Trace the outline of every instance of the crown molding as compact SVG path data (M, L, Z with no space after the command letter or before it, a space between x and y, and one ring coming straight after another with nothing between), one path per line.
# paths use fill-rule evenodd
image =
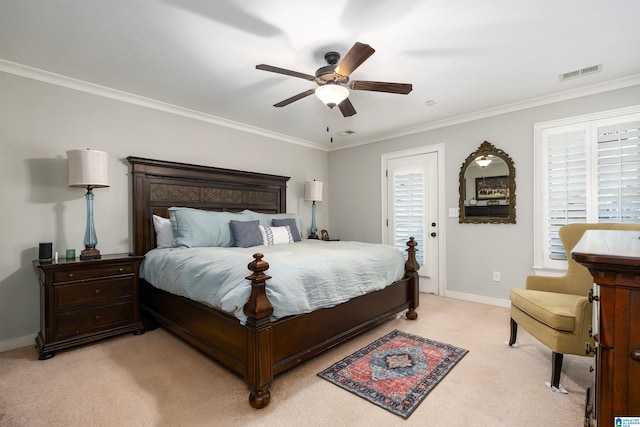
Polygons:
M190 109L115 89L95 84L5 60L0 59L0 72L11 74L115 100L193 119L254 134L281 141L329 152L345 149L410 135L490 117L609 91L637 85L640 85L640 74L596 84L581 88L569 90L487 109L442 120L426 123L421 125L379 135L374 138L360 140L352 143L346 143L342 142L338 145L327 146L323 144L286 135Z
M499 106L475 112L446 119L423 124L415 127L407 128L377 136L375 138L367 139L348 144L341 143L339 146L331 147L328 151L334 151L411 135L441 128L499 115L569 100L633 86L640 85L640 74L630 76L596 84L581 88L569 90L513 103Z
M0 59L0 71L26 78L83 92L164 112L250 133L327 152L327 147L321 144L289 136L257 127L212 115L123 91L95 84L20 64Z

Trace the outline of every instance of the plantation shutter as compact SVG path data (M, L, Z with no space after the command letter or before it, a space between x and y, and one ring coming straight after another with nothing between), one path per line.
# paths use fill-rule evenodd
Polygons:
M608 223L640 223L640 120L619 124L597 127L597 144L598 204L598 221Z
M636 115L605 119L582 123L583 126L568 126L555 128L545 134L546 150L545 198L546 216L546 258L552 261L561 261L567 259L564 249L559 239L558 230L564 225L571 223L597 222L606 223L640 223L640 118Z
M425 173L424 168L416 167L400 168L393 170L394 200L395 234L394 239L396 247L398 247L406 257L406 243L411 236L415 237L419 247L423 247L423 243L425 215ZM423 251L418 251L416 255L419 265L424 265Z
M582 129L555 133L548 136L547 143L547 227L548 257L553 260L566 260L566 255L557 231L564 225L571 223L583 223L587 221L587 188L588 180L586 131Z

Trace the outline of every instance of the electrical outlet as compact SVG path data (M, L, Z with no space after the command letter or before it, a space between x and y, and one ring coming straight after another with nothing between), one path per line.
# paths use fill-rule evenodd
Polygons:
M496 271L493 271L493 281L498 282L502 281L501 280L501 277L500 272Z

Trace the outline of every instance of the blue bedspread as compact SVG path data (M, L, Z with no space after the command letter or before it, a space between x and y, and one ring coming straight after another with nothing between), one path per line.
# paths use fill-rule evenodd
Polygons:
M252 254L260 252L271 267L264 273L272 277L266 284L266 294L274 308L273 319L334 306L350 299L383 288L404 276L404 257L396 247L358 242L305 240L297 243L246 248L226 247L154 249L147 253L141 268L140 276L157 288L197 301L232 314L244 324L247 319L242 309L249 297L251 290L250 282L244 278L252 272L246 267L253 259Z

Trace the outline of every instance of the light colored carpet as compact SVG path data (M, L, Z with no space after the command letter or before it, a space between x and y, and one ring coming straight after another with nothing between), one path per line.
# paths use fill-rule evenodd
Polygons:
M543 384L550 378L551 352L521 329L518 340L520 347L513 349L504 344L509 334L509 309L422 294L418 321L409 321L404 316L390 321L276 377L271 389L272 399L269 407L256 411L248 405L248 387L243 381L163 329L158 329L140 336L125 335L75 349L61 352L48 361L38 361L35 348L27 347L0 353L0 426L33 426L296 426L303 425L326 426L348 425L357 426L577 426L581 426L586 389L593 381L588 369L594 359L565 355L561 383L570 394L553 393ZM407 421L318 377L317 372L395 329L468 349L469 353L426 398Z

